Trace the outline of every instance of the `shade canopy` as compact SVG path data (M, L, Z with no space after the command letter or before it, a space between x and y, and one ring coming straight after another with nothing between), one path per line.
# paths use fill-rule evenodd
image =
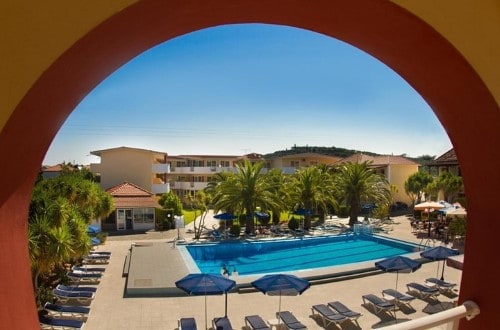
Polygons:
M189 274L180 280L174 283L176 286L189 294L194 295L215 295L222 294L229 291L235 287L236 282L221 275L217 274L208 274L196 273L194 274Z
M208 329L207 324L207 295L219 295L227 292L231 290L236 286L236 282L221 275L217 274L213 274L193 273L194 274L189 274L183 278L175 282L175 286L191 295L205 295L205 328ZM227 296L226 294L225 307L225 313L227 317Z
M236 215L233 215L235 214L224 212L226 213L221 213L214 215L214 218L218 220L224 220L226 221L236 219Z
M306 216L307 215L311 215L313 214L311 210L302 208L300 208L296 210L293 213L296 215Z
M101 244L101 241L96 237L92 237L91 239L91 243L93 246Z
M451 256L458 255L460 251L443 246L438 246L426 250L420 253L421 256L428 259L435 260L443 260Z
M266 220L270 219L270 215L268 213L262 212L255 212L255 216L260 220Z
M279 305L278 312L281 312L281 298L283 295L290 296L301 294L310 287L310 283L306 280L297 277L293 275L285 274L272 274L270 275L266 275L256 280L251 283L254 287L265 294L270 295L279 296Z
M427 209L428 210L432 209L437 210L443 209L444 205L438 202L428 201L430 202L425 202L418 204L417 203L414 207L414 210L418 210L423 211Z
M415 271L421 267L421 263L407 257L401 256L395 256L397 257L392 257L376 262L375 266L384 271L389 272L405 272L403 271L411 272Z
M251 284L260 291L266 294L271 295L295 295L300 294L310 287L310 283L306 280L297 277L293 275L283 274L275 274L273 275L266 275L252 282Z

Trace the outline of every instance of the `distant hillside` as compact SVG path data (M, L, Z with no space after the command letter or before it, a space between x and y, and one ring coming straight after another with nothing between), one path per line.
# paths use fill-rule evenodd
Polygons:
M316 153L331 156L335 156L345 158L357 153L362 153L366 155L373 156L380 156L380 154L375 153L367 151L362 151L350 149L341 148L333 146L329 147L315 146L297 146L295 145L288 149L278 151L268 154L264 155L264 158L268 158L305 153ZM435 159L437 156L424 155L417 157L407 157L405 154L400 155L418 163L421 165L424 165L428 162Z
M311 152L325 155L341 157L342 158L348 157L354 154L362 152L364 154L372 156L376 156L380 154L378 154L366 151L361 151L349 149L335 147L307 146L298 146L294 145L289 149L278 151L268 154L264 155L264 157L273 157L298 154Z

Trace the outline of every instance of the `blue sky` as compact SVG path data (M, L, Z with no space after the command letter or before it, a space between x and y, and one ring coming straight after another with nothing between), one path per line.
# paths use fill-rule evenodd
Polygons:
M199 31L173 39L147 51L132 60L99 84L77 107L62 126L46 155L44 163L50 165L65 161L86 164L100 160L89 155L90 151L125 146L163 151L171 155L188 154L238 155L252 152L264 154L289 148L294 145L331 146L389 154L405 154L409 156L440 155L451 148L451 143L443 128L430 108L415 90L391 69L370 55L341 41L313 32L289 27L257 24L246 24L216 27Z

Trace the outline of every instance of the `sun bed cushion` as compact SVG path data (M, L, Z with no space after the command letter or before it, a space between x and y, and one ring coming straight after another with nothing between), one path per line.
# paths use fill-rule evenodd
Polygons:
M84 324L85 323L79 320L57 319L48 317L44 315L39 315L39 320L41 328L42 329L82 329Z
M434 296L439 295L439 289L434 287L430 287L414 282L412 282L407 284L408 291L413 292L417 292L421 297L425 299Z
M213 326L215 330L233 330L233 328L231 324L229 319L226 317L218 317L213 319Z
M245 322L247 326L254 330L269 330L271 329L259 315L252 315L248 316L245 316Z
M408 306L409 307L411 307L410 303L415 299L415 297L410 295L404 294L394 289L386 289L382 291L382 292L384 296L389 296L395 299L398 303L402 303Z
M329 302L328 305L341 314L352 319L356 319L363 315L362 314L358 312L353 311L349 308L339 301L332 301L334 302Z
M51 317L53 318L72 319L85 320L90 312L90 308L81 306L71 306L54 304L50 303L45 303L44 308Z
M367 294L362 296L363 301L365 305L368 303L373 306L376 315L377 314L378 314L382 312L382 311L387 312L391 312L396 308L395 304L384 299L373 294Z
M76 286L68 286L60 284L55 288L64 291L68 291L72 292L75 291L92 292L96 292L98 288L94 287Z
M179 319L178 324L179 330L197 330L196 320L194 318L190 317L188 318L183 318Z
M72 272L68 272L67 275L68 277L79 278L101 278L102 276L102 274L96 273L88 273Z
M312 306L312 309L313 315L316 311L322 318L324 327L327 328L331 323L340 324L348 320L349 320L349 318L332 310L331 308L324 304L318 304Z
M428 278L424 281L427 283L431 283L431 285L437 287L440 292L443 293L450 293L456 285L455 283L446 282L446 281L435 278Z
M300 322L290 311L281 311L276 314L278 318L282 320L283 321L283 325L287 327L287 329L294 330L303 329L307 329L307 327Z
M88 272L94 272L101 273L105 271L107 269L103 267L89 267L73 266L72 269L73 271Z

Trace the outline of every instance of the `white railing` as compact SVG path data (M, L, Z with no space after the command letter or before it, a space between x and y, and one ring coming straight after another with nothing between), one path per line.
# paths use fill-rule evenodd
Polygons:
M447 325L446 330L454 330L458 329L459 320L464 317L469 320L480 314L480 308L474 301L465 301L462 305L437 313L397 324L392 325L382 328L385 330L414 330L427 329L441 325Z
M170 173L170 164L152 164L152 173Z

